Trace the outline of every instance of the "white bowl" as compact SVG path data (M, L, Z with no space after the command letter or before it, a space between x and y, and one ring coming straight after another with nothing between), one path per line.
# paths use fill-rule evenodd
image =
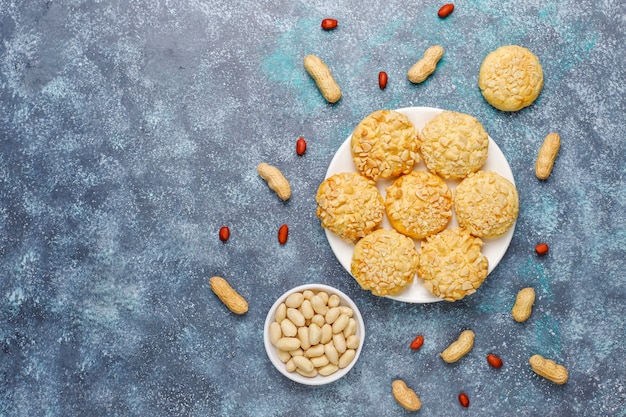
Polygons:
M339 379L348 373L356 363L362 350L365 336L365 328L363 319L359 310L356 305L346 294L335 288L321 284L306 284L294 288L288 291L278 298L269 311L266 318L264 328L264 343L266 352L270 360L279 372L288 378L296 382L307 385L321 385L330 383ZM336 294L340 299L340 305L344 305L350 307L353 311L353 317L357 323L356 333L360 341L354 358L349 365L327 376L318 375L314 377L305 377L296 372L288 372L284 363L279 359L276 347L272 345L269 335L269 328L274 319L277 308L291 294L295 292L302 292L306 290L311 290L315 292L322 291L326 291L329 295Z

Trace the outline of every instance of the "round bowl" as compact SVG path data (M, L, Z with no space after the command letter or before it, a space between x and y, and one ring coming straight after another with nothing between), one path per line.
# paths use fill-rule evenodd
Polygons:
M296 382L306 385L321 385L331 383L338 380L349 372L356 363L362 350L365 336L365 328L363 319L359 310L354 302L343 292L333 287L321 284L306 284L294 288L286 292L277 299L268 312L265 322L264 329L264 343L266 352L270 360L277 370L286 377ZM269 330L271 323L275 321L275 313L280 304L284 302L289 295L296 292L302 292L306 290L310 290L316 293L320 291L326 291L329 295L336 294L340 299L340 306L349 306L353 311L353 317L356 322L356 334L359 338L359 344L353 360L345 367L327 376L317 375L313 377L306 377L296 372L288 372L285 364L279 358L276 347L270 342Z

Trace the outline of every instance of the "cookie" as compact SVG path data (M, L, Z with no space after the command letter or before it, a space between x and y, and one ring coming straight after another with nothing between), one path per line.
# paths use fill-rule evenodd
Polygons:
M354 251L351 266L352 275L364 290L369 290L376 296L396 295L412 282L417 271L419 255L414 242L411 238L405 236L394 230L378 229L357 242Z
M481 252L482 242L480 238L473 236L466 230L459 227L453 227L426 238L421 244L419 259L418 276L424 280L424 286L434 295L448 301L454 301L459 300L475 292L484 281L488 274L488 260Z
M388 219L393 228L403 234L415 239L421 239L445 229L452 216L452 192L445 182L438 176L424 171L412 171L411 173L401 176L392 183L386 190L385 206Z
M529 49L516 45L501 46L487 55L481 65L478 78L478 85L486 101L499 110L511 112L519 110L532 104L537 98L543 86L543 71L538 59Z
M468 230L475 236L486 238L496 237L502 235L514 225L519 212L519 199L517 190L514 184L507 179L492 171L480 171L470 175L459 183L454 193L454 207L459 225Z
M445 178L462 178L480 169L484 164L488 156L489 137L482 125L477 119L470 115L462 113L449 111L444 111L428 121L420 133L421 145L421 153L428 170Z
M320 220L322 227L338 235L346 241L353 242L367 235L381 224L384 214L384 200L377 188L374 181L354 172L344 172L330 176L321 183L316 194L317 209L316 214Z
M389 178L410 172L420 159L418 151L420 143L414 126L407 116L392 110L378 110L364 118L353 131L350 142L352 155L357 171L363 175L376 181L380 178Z

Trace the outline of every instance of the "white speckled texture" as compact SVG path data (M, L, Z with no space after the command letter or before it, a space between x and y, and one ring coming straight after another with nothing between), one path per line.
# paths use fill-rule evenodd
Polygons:
M391 381L401 377L422 397L422 415L437 416L626 416L624 317L626 254L625 188L626 3L620 0L462 1L445 21L436 17L440 3L421 1L179 1L0 0L0 416L381 416L406 414L391 397ZM376 298L360 289L335 258L316 217L314 196L335 151L362 118L376 109L427 106L469 113L479 119L509 160L520 194L520 215L509 252L476 294L460 302L417 305ZM313 281L337 287L354 299L365 318L367 335L359 362L344 379L323 387L300 386L279 375L263 351L262 325L268 308L285 289ZM485 102L477 86L478 67L486 54L503 44L518 44L533 50L543 65L546 85L535 104L517 113L501 113ZM336 105L326 103L301 65L307 53L317 54L328 63L345 95ZM221 274L249 300L250 312L241 317L230 313L209 290L208 278ZM534 177L534 160L543 138L551 131L559 131L563 143L550 179L542 183ZM570 382L558 387L534 375L526 361L537 352L569 367ZM434 43L446 49L435 73L420 86L409 83L405 71ZM263 161L279 166L292 183L293 197L282 203L256 173L256 165ZM456 364L446 365L437 355L466 327L477 332L474 350ZM538 295L531 319L520 325L509 314L518 289L533 285ZM501 355L505 367L495 371L485 363L489 351ZM275 233L284 222L291 228L288 244L279 246ZM318 26L325 16L339 19L338 29L327 33ZM308 140L307 154L297 157L294 143L300 135ZM543 240L551 246L548 256L537 258L533 246ZM425 336L423 349L413 352L408 346L418 333ZM217 233L223 224L231 227L230 241L222 244ZM462 409L456 398L461 390L470 396L470 409ZM387 90L377 88L378 71L389 74Z

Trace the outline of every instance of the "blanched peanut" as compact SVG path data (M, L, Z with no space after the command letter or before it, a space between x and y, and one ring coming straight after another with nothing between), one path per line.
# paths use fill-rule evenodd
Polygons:
M418 411L421 407L421 402L415 391L408 387L403 380L398 379L392 382L392 394L397 402L404 408L409 411Z
M277 349L282 350L288 352L295 350L299 348L301 344L300 340L298 338L282 337L277 341L275 345Z
M331 363L336 365L338 364L339 354L334 346L335 345L331 342L324 345L324 349L325 355L329 360Z
M291 354L287 351L282 351L284 350L277 349L277 354L280 361L284 363L288 362L291 358Z
M344 336L346 339L356 333L356 322L357 321L352 318L350 318L348 324L344 330L343 332Z
M347 348L352 349L357 349L360 343L360 339L359 337L355 335L350 335L346 340L346 344Z
M338 353L342 354L346 351L347 347L346 345L346 341L342 333L336 333L338 334L334 334L332 338L334 346Z
M297 332L297 328L289 319L285 319L280 323L280 327L282 332L285 337L292 337L296 336Z
M318 370L319 374L323 376L328 376L334 373L335 372L339 369L337 365L331 363L323 367Z
M341 369L345 368L354 358L356 353L357 352L353 349L347 349L341 356L339 359L338 363L338 367Z
M312 346L316 345L320 342L322 334L320 327L315 323L311 323L308 328L309 336L309 342Z
M333 294L329 296L328 303L327 303L329 307L333 308L334 307L338 307L340 303L340 299L338 295L334 294Z
M305 350L309 349L311 346L309 339L309 329L306 327L301 327L297 329L298 338L300 339L301 343L301 348Z
M337 307L333 307L328 310L325 316L325 322L329 324L333 324L335 320L339 317L340 313L340 309Z
M286 315L287 308L285 304L286 303L281 303L278 307L275 314L275 321L279 323L283 321L287 316Z
M296 370L296 366L293 359L290 355L290 359L286 362L285 367L285 369L289 372L293 372Z
M568 380L568 370L563 366L558 364L551 360L545 358L540 355L536 354L529 359L529 363L535 373L557 384L565 384Z
M296 368L296 372L301 375L305 377L314 378L318 374L317 370L314 369L310 372L306 372L300 369L301 368Z
M350 319L347 315L343 314L342 313L332 325L332 332L334 333L338 333L343 332L343 331L346 327L348 324Z
M512 317L518 322L523 322L527 320L530 316L532 312L532 308L535 300L535 292L532 287L528 287L519 291L516 298L516 301L511 311Z
M289 352L292 357L297 356L304 356L304 351L300 348L297 349Z
M316 368L321 368L325 366L330 363L328 358L324 355L319 356L310 358L311 361Z
M288 308L296 308L300 307L300 306L304 300L304 297L302 293L296 292L291 294L286 298L285 303Z
M270 326L269 333L270 341L272 345L276 345L276 343L282 336L282 332L280 324L277 322L272 322Z
M557 155L560 148L560 134L553 132L546 136L540 149L536 160L535 169L536 177L543 180L547 179L551 172Z
M293 308L287 308L287 318L296 326L300 327L305 325L305 319L303 315L297 309Z
M312 372L315 368L313 364L307 357L303 356L294 356L292 359L297 368L298 368L303 371L308 373Z
M313 308L316 313L325 316L328 310L326 302L318 295L320 294L316 294L316 295L312 297L310 301Z
M445 362L450 363L456 362L469 352L472 348L474 343L475 333L471 330L464 330L460 335L458 339L442 352L440 354L441 357Z
M328 293L324 291L321 291L316 294L322 299L325 304L327 304L329 299L329 295Z
M346 306L339 306L339 307L341 314L344 314L351 318L352 316L353 318L353 311L350 307Z
M325 351L324 345L322 344L318 344L314 346L313 346L306 350L305 355L306 356L310 358L319 356L324 355Z
M330 324L327 323L322 326L321 332L322 332L320 340L320 343L325 344L329 342L332 338L333 334L332 332L332 328Z
M300 307L302 315L307 319L311 319L314 317L315 313L313 309L309 300L305 299L302 303Z
M315 314L311 320L311 323L313 323L317 325L317 326L321 328L325 323L325 321L324 316L323 316L319 314Z
M445 50L437 44L426 49L422 58L411 67L408 72L408 79L413 83L420 83L422 82L435 71L437 64L442 57Z

